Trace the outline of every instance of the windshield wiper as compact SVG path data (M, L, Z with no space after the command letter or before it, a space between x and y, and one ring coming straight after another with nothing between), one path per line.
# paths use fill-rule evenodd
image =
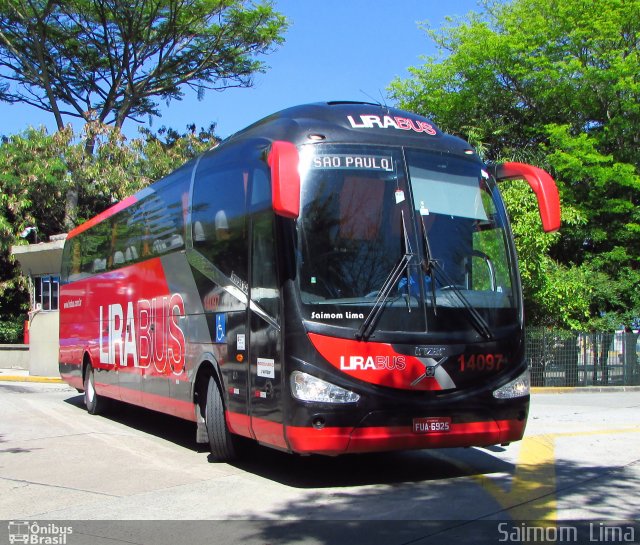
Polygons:
M434 276L434 270L439 264L434 260L424 222L424 218L421 213L420 217L421 221L421 228L423 236L425 255L421 263L424 273L429 275L430 279L430 284L431 300L434 313L437 317L436 290L436 280Z
M422 266L426 273L430 274L431 280L431 286L432 300L434 307L434 315L436 312L436 297L435 292L436 288L435 284L436 278L444 286L455 294L466 310L470 322L479 334L488 339L492 339L492 333L487 323L480 313L473 307L462 291L449 276L441 265L433 258L423 216L421 214L421 228L423 236L425 255Z
M362 323L355 335L358 340L368 339L375 329L375 327L382 313L391 292L408 266L411 260L415 255L411 250L411 248L404 219L404 211L401 211L401 215L405 252L389 274L380 290L371 310ZM409 289L408 283L406 288Z

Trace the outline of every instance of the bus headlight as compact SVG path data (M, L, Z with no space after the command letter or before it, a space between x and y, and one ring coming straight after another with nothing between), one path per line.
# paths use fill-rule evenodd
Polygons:
M358 401L360 397L358 394L303 372L297 371L293 371L290 378L291 388L293 396L297 399L304 401L328 403L354 403Z
M530 394L530 374L528 368L526 371L515 379L504 385L493 392L493 396L498 399L508 399L526 396Z

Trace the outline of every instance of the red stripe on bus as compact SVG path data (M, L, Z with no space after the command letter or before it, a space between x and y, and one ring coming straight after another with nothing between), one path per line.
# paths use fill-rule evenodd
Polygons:
M76 227L69 232L67 239L70 239L85 231L106 219L125 209L137 201L136 196L129 196L82 224Z
M256 439L251 430L251 417L246 414L237 413L226 410L225 415L227 426L230 432L250 438Z
M178 417L189 421L196 422L195 407L193 401L172 398L168 396L146 392L139 390L105 383L100 381L96 378L94 384L96 392L99 395L128 403Z
M225 415L228 428L232 432L247 437L255 439L262 443L282 449L289 450L285 437L285 426L280 422L276 422L256 417L252 417L245 414L226 411Z
M443 389L435 376L427 376L425 364L421 363L420 359L413 356L400 354L388 343L362 341L332 337L309 332L308 336L312 344L322 357L338 370L357 379L370 383L399 389L434 391Z
M192 401L176 399L168 396L120 387L119 390L121 400L126 402L157 411L167 413L189 421L196 422L195 406Z

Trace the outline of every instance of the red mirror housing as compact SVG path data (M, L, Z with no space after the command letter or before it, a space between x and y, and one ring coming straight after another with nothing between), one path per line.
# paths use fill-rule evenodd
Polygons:
M268 164L271 170L272 194L272 203L274 212L278 215L289 218L298 218L300 211L300 186L299 163L299 154L296 146L290 142L284 141L273 141L268 158Z
M549 232L555 231L559 229L561 224L561 213L559 195L556 184L552 177L545 171L537 167L527 164L515 162L506 162L508 163L499 164L494 167L494 173L497 180L500 181L510 179L523 179L527 181L534 192L537 198L540 215L544 231Z

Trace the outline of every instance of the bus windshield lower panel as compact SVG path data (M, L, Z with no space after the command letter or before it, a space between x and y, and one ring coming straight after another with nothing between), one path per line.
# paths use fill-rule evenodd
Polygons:
M488 338L492 329L518 324L520 304L516 287L514 254L510 245L504 208L494 184L480 162L471 158L452 157L426 151L360 146L317 145L304 148L302 153L303 175L301 212L298 230L298 278L304 318L312 322L358 330L371 314L376 315L372 329L379 332L479 333Z

